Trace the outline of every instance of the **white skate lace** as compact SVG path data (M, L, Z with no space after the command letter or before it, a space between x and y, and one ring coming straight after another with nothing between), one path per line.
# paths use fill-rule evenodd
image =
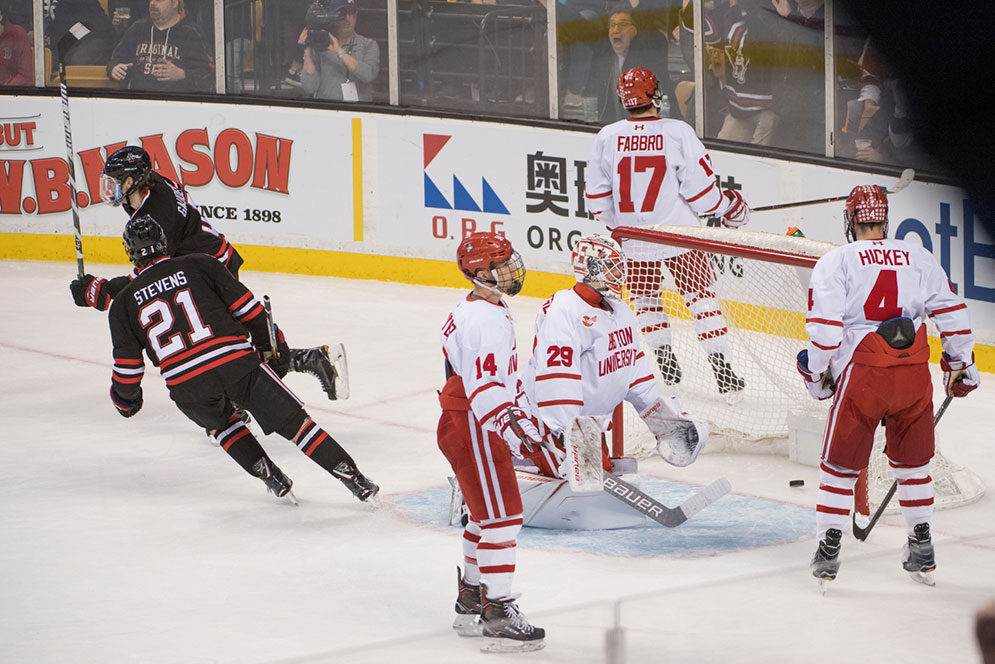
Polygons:
M533 631L533 627L529 624L520 610L514 602L509 602L504 607L505 614L510 624L517 629L523 632L530 633Z

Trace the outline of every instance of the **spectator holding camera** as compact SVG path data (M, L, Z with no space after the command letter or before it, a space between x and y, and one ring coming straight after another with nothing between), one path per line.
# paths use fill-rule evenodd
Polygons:
M304 46L303 66L300 77L303 90L314 98L341 101L372 101L372 84L378 75L380 55L377 42L355 32L358 11L352 0L315 0L309 8L305 20L306 27L301 33L298 43Z
M187 17L184 10L184 0L149 0L149 16L136 21L128 28L115 49L107 66L108 77L117 81L123 81L128 89L168 92L210 92L213 88L213 65L200 32Z

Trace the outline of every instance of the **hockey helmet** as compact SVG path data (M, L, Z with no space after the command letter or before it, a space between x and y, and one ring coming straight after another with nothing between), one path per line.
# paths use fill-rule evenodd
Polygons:
M147 185L152 171L151 158L145 150L137 146L126 146L114 152L107 158L100 179L100 194L103 201L115 207L119 206L128 196L139 187ZM132 183L126 191L122 191L122 184L127 177L132 177Z
M123 242L130 260L136 267L141 268L149 264L159 257L167 255L167 243L163 229L150 215L143 215L132 219L126 224L123 234Z
M511 296L518 294L522 288L526 271L520 255L512 246L510 241L503 236L492 232L477 232L464 237L457 250L457 263L466 278L487 288L499 291ZM475 275L480 269L491 270L494 278L492 281L482 281ZM511 281L505 287L501 287L501 283Z
M856 238L854 224L871 223L884 223L884 235L887 236L888 209L888 202L885 192L879 185L858 185L852 189L847 199L844 212L845 232L848 241L852 241Z
M616 90L622 104L627 110L653 105L660 109L662 102L657 78L653 72L646 68L638 67L628 69L621 74Z
M589 286L608 299L621 301L623 288L627 278L627 264L620 245L613 238L599 234L593 234L580 238L574 245L571 262L577 281Z

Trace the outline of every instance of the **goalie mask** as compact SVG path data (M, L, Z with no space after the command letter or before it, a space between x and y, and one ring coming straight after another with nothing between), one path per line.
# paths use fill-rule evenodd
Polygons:
M137 146L127 146L112 153L106 160L103 171L100 177L100 196L103 201L115 207L120 206L130 194L143 185L147 185L152 169L151 158L145 150ZM128 177L132 177L132 182L126 190L122 190L123 183Z
M575 243L571 261L577 281L589 286L606 298L620 302L627 274L627 267L624 255L618 243L610 237L598 234L583 237Z
M123 235L123 242L130 260L138 268L142 268L148 265L158 258L167 255L167 242L161 226L149 215L145 215L129 220L125 227Z
M526 272L521 256L504 236L490 232L478 232L465 237L457 249L457 263L464 276L475 284L492 291L513 296L518 294L522 289ZM482 269L491 271L490 278L477 276L477 271Z
M866 223L884 223L884 236L887 237L888 207L887 197L881 187L874 185L857 185L850 193L847 199L844 212L845 234L849 243L856 239L854 224Z
M624 108L630 110L651 105L660 108L662 104L657 77L648 69L641 67L629 69L622 73L617 85L616 91Z

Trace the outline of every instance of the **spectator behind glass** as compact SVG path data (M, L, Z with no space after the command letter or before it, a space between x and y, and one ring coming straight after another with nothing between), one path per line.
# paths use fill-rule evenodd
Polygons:
M135 22L148 16L148 3L144 0L108 0L107 9L111 19L112 26L118 38Z
M777 101L775 109L780 118L772 142L775 146L817 154L825 154L825 13L824 0L770 0L774 11L764 10L773 23L780 49L778 56L780 71L775 91Z
M23 27L13 23L8 19L6 3L0 1L0 86L30 86L34 84L33 58L31 44L26 31Z
M769 146L779 117L774 109L773 72L768 54L775 39L771 26L771 18L764 13L770 10L769 0L741 0L734 6L729 7L724 26L724 37L715 47L705 46L708 66L717 77L727 102L727 114L717 135L719 139Z
M136 21L128 29L115 49L107 66L108 77L117 81L124 81L126 88L136 90L210 92L213 88L213 67L200 32L185 16L183 0L149 0L149 17Z
M644 67L660 74L658 78L661 93L673 100L673 90L668 73L666 38L647 23L645 31L640 32L634 19L634 11L629 2L622 2L610 7L608 18L608 43L596 57L593 64L589 88L599 98L599 121L603 124L610 124L627 116L619 100L616 88L622 72L631 68Z
M305 20L306 26L300 35L298 43L304 45L303 67L300 75L302 89L314 98L343 101L372 101L372 84L379 72L379 47L376 41L355 33L358 11L352 0L316 0L308 10Z
M65 65L104 65L113 47L115 38L110 20L98 0L58 0L58 2L46 1L44 13L44 41L46 46L51 49L54 57L59 57L58 49L60 41L77 22L84 24L90 31L82 40L75 41L65 56Z

